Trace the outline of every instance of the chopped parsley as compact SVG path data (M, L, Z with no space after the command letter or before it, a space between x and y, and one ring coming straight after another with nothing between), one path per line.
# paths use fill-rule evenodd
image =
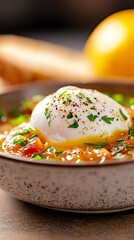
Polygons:
M58 152L55 152L55 156L58 156L64 152L62 151Z
M85 95L81 92L77 94L76 97L80 99L85 98Z
M71 112L67 115L67 119L71 119L73 116L73 114Z
M131 149L131 145L127 144L126 147L127 150L129 151Z
M39 160L37 159L43 159L44 158L43 154L36 154L36 153L32 155L32 158Z
M134 137L134 126L133 126L129 129L128 133L130 138L131 137Z
M52 146L51 146L46 150L51 153L56 149Z
M86 117L91 121L93 121L99 116L91 114Z
M107 145L108 142L98 142L97 144L91 143L84 143L84 145L89 146L95 146L97 148L101 148Z
M66 91L62 92L59 96L59 98L61 98L68 92Z
M121 151L124 144L124 141L122 140L118 140L115 142L118 142L116 146L115 144L114 151L117 152Z
M104 116L102 116L101 119L108 124L111 124L112 121L114 121L114 117L109 117L106 115Z
M66 94L64 97L63 104L68 104L66 103L70 102L71 98L71 94Z
M47 108L46 107L44 113L48 123L48 126L50 126L51 118L50 114L50 110Z
M86 98L86 99L88 103L92 103L91 99L87 97Z
M15 140L14 139L13 144L19 145L23 147L25 147L29 142L26 138L25 140L21 139L17 139L19 140Z
M75 122L73 124L68 126L68 128L78 128L78 126L79 126L77 121L73 121Z
M126 115L123 113L121 109L119 109L119 112L125 121L128 119Z
M37 133L33 134L33 135L28 138L30 139L34 139L32 138L38 137L38 134Z
M16 133L12 135L14 137L18 135L23 135L21 136L28 134L33 130L29 128L30 129L25 129L21 132L16 132Z

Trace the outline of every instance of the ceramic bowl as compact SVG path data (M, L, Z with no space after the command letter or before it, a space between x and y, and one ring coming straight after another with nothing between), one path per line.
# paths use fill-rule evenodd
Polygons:
M103 212L118 211L134 208L134 161L112 161L109 163L105 163L101 165L91 164L93 165L85 164L79 164L81 165L71 164L57 163L53 161L39 160L28 159L0 153L0 188L11 194L15 198L41 206L49 208L67 211L86 212L99 213ZM3 108L7 109L11 108L15 105L22 99L28 96L29 97L35 94L42 94L46 95L56 90L63 85L60 84L52 85L42 82L31 85L27 85L21 88L0 95L0 109ZM134 84L109 83L97 82L95 83L83 84L74 84L80 87L96 89L105 92L105 91L117 93L121 93L132 96L134 91Z

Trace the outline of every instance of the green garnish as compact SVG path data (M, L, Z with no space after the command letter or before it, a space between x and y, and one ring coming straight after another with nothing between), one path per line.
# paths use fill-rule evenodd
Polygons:
M66 94L64 97L64 99L63 104L64 104L68 103L71 99L71 94Z
M50 110L47 108L46 107L44 113L48 123L48 126L50 126L51 118L50 114Z
M34 133L36 134L34 134L30 137L27 139L32 139L39 136L37 135L39 134Z
M73 116L71 112L67 115L67 119L71 119Z
M80 92L81 93L79 93L75 96L78 97L80 99L84 98L86 96L84 94Z
M91 114L86 117L91 121L93 121L99 116Z
M129 151L131 149L131 145L127 144L129 145L126 145L126 149Z
M89 146L95 146L97 148L101 148L107 145L108 142L98 142L97 144L91 143L84 143L84 145Z
M23 147L24 147L30 142L26 139L27 140L19 139L18 140L14 140L13 143L14 144L19 145Z
M32 157L33 158L38 160L39 159L43 159L44 158L43 154L33 154Z
M67 91L65 91L59 95L59 98L61 98L65 95Z
M114 121L114 117L109 117L106 115L100 118L102 119L102 120L108 124L111 124L112 121Z
M92 103L91 99L87 97L81 92L77 94L76 97L78 97L80 99L86 98L86 100L88 103Z
M73 124L68 126L68 128L78 128L78 126L79 126L77 121L73 121L75 122Z
M52 146L51 146L46 150L51 153L56 149Z
M129 129L128 133L130 138L131 137L134 137L134 126L133 126Z
M55 156L58 156L64 152L62 151L58 152L55 152Z
M121 111L123 110L119 109L119 112L125 121L128 119L126 115L125 117L125 114Z
M124 145L124 141L122 140L119 140L115 141L119 143L118 144L114 146L115 152L118 152L122 150L122 148L120 148Z
M86 99L88 103L92 103L91 99L87 97L86 98Z
M23 135L22 136L27 134L31 132L33 130L31 129L25 129L21 132L16 132L16 133L12 135L14 137L19 135Z

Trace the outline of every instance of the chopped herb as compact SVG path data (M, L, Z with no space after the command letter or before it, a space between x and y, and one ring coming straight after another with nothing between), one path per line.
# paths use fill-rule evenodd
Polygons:
M34 133L36 134L34 134L30 137L27 139L32 139L39 136L37 135L39 134Z
M51 153L56 149L52 146L51 146L46 150Z
M86 96L81 92L76 95L76 97L80 99L84 98Z
M61 98L68 92L66 91L65 91L59 95L59 98Z
M63 105L64 104L65 104L69 102L71 98L71 94L66 94L64 97Z
M27 145L29 142L26 138L26 140L20 139L16 140L15 141L14 139L13 144L19 145L23 147Z
M72 113L71 112L67 115L67 119L69 119L73 117Z
M75 117L78 118L78 117L75 113Z
M97 144L91 143L84 143L84 145L89 146L95 146L97 148L101 148L107 145L107 142L98 142Z
M99 116L91 114L86 117L91 121L93 121Z
M127 146L126 144L126 149L129 151L131 148L132 147L128 144Z
M118 144L114 146L114 148L115 150L113 151L117 152L121 151L124 144L124 141L122 140L119 140L115 142L118 142Z
M88 103L92 103L91 99L87 97L86 98L86 99Z
M16 132L16 133L12 135L14 137L18 135L22 135L22 136L27 134L31 132L33 130L31 129L25 129L21 132Z
M50 111L47 107L44 112L46 118L48 123L48 126L50 126L51 119L50 115Z
M109 117L106 115L100 118L102 119L102 120L108 124L112 124L111 123L114 119L114 117Z
M119 112L125 121L128 119L126 115L125 117L125 114L121 111L123 110L119 109Z
M134 126L133 126L129 129L128 133L130 138L131 137L134 137Z
M64 152L62 151L58 152L55 152L55 156L58 156Z
M43 154L34 154L33 153L32 158L37 159L43 159L44 158Z
M107 145L107 142L99 142L96 144L96 148L101 148Z
M79 126L77 121L73 121L75 122L73 124L68 126L68 128L78 128L78 126Z

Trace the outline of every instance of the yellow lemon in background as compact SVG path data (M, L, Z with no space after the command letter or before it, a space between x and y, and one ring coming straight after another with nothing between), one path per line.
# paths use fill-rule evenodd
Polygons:
M91 66L96 76L107 78L134 78L134 9L126 10L115 13L108 17L99 24L91 34L88 39L84 49L84 56Z

